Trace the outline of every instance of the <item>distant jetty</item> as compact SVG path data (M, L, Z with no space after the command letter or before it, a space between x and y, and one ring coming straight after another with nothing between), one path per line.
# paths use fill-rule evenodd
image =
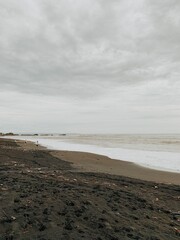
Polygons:
M16 134L11 132L5 133L0 132L0 136L54 136L54 135L54 134L49 134L51 133L44 134L32 133L28 133ZM66 134L64 133L60 134L55 134L56 135L59 136L66 136Z
M0 136L16 136L20 134L15 134L11 132L7 132L9 133L0 133Z

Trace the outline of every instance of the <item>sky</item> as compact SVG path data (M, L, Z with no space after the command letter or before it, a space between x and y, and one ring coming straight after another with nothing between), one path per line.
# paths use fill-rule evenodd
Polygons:
M180 20L180 0L172 0L67 0L0 0L0 132L47 133L180 133Z

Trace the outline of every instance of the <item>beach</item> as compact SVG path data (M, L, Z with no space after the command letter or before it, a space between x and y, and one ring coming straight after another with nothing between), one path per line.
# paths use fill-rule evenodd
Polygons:
M142 167L138 165L131 162L116 160L111 159L105 156L89 153L80 152L66 151L54 151L50 153L54 156L69 162L73 163L73 166L81 171L86 172L93 172L104 173L123 176L149 181L154 181L159 183L176 184L180 185L180 174L171 172L155 170L153 169Z
M180 209L180 173L166 172L144 168L130 162L119 161L111 159L105 156L90 153L67 151L63 151L49 150L33 143L17 140L0 139L0 197L1 201L0 222L0 239L95 239L110 239L114 240L119 239L161 239L165 240L174 239L179 239L180 233L179 213Z

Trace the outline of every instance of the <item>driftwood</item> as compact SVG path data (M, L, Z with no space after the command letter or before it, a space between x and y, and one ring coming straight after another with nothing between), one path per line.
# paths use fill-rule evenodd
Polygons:
M16 217L12 216L8 216L6 212L3 210L2 211L2 212L4 215L6 219L1 218L1 221L10 222L14 221L15 219L16 221Z
M175 216L179 216L178 215L180 216L180 212L179 211L177 212L172 212L171 214Z

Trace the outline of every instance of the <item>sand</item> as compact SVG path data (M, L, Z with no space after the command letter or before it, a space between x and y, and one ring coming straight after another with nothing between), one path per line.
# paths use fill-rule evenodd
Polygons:
M174 176L171 180L168 173L160 173L165 175L159 178L156 171L148 170L149 176L154 173L158 179L152 178L148 180L158 180L156 181L147 181L143 180L147 174L141 175L143 169L133 164L109 159L103 156L93 154L79 153L60 151L52 151L28 142L0 139L0 239L21 240L39 239L44 240L52 240L56 239L69 240L89 239L102 240L126 240L130 239L149 240L167 240L179 239L180 235L180 188L178 180L178 175L170 173ZM159 183L163 180L171 184ZM129 174L132 175L136 178L128 178ZM101 162L105 166L102 168ZM173 184L176 180L177 185Z
M50 153L54 156L66 161L70 162L75 169L80 171L87 172L108 173L108 174L124 176L132 178L161 183L172 184L176 184L180 185L180 173L171 172L152 169L143 167L134 163L120 160L115 160L110 158L106 156L90 153L71 151L57 151L51 150ZM29 141L25 143L24 141L16 140L17 143L23 148L27 150L31 149L38 150L36 149L43 150L47 148L39 145L38 148L35 144Z
M175 184L179 184L180 186L180 173L176 173L170 172L160 171L139 166L139 165L129 162L111 159L105 156L89 153L78 152L68 151L52 151L51 153L52 155L69 162L73 163L73 166L81 171L89 172L108 173L113 175L117 175L129 177L143 180L159 182L160 183Z

